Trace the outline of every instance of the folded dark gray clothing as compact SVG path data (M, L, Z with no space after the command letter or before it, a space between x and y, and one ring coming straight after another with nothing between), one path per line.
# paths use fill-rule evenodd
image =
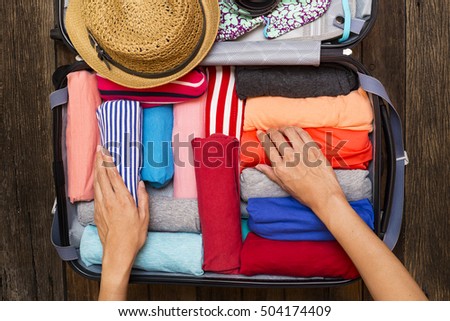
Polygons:
M327 64L323 64L318 67L310 66L290 66L236 67L236 89L239 99L245 99L249 97L272 96L279 96L293 98L299 98L346 95L359 87L359 82L356 73L346 67Z
M282 189L279 185L271 180L263 173L253 168L247 168L242 171L240 181L240 185L241 199L247 203L249 198L273 198L286 197L290 196L287 192ZM336 177L348 201L356 201L364 199L372 200L372 186L368 170L335 170ZM241 213L244 207L246 206L241 204Z
M150 196L150 216L149 231L170 232L182 232L199 233L201 232L197 199L178 199L162 196ZM78 221L84 226L90 224L94 224L94 201L90 202L81 202L77 204Z

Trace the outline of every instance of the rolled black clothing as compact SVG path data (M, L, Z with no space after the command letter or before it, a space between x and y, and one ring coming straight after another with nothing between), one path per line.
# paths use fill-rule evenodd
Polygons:
M299 98L346 95L359 87L359 83L357 75L354 71L343 66L327 64L323 64L318 67L310 66L280 66L236 67L236 89L239 99L245 99L249 97L272 96L279 96L293 98Z

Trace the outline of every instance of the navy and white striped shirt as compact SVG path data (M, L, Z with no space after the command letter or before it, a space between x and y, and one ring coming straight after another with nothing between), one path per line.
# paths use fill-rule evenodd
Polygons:
M115 164L127 187L137 204L137 188L140 178L140 169L142 161L142 110L138 101L118 100L116 101L108 101L101 104L97 110L97 115L99 126L102 146L108 150L113 158Z

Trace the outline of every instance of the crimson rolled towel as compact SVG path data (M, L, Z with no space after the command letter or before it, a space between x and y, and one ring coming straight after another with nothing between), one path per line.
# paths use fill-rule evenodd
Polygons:
M240 266L240 252L242 244L240 212L239 173L239 143L237 139L223 134L214 134L206 138L196 138L192 140L197 188L199 213L203 239L204 255L203 270L226 274L237 274Z
M352 279L359 277L358 271L348 256L339 244L335 241L277 241L262 238L251 232L250 232L244 242L241 253L241 262L240 273L248 276L261 274L287 276L300 277L322 277Z

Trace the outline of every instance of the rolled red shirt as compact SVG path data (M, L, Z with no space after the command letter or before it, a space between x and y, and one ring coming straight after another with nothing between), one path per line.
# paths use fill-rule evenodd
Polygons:
M239 172L239 143L236 138L222 134L214 134L206 138L195 138L192 142L197 189L200 221L204 250L203 270L226 274L238 274L240 265L240 252L242 243L240 213Z

